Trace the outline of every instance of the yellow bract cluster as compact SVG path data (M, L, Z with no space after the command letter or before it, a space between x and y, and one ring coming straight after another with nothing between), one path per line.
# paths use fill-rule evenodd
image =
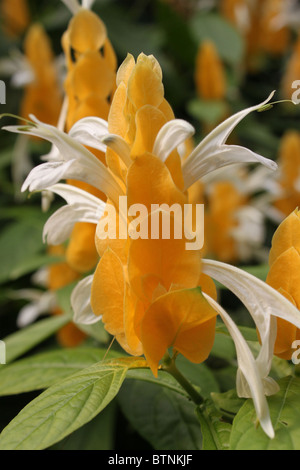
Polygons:
M227 89L225 71L215 46L213 42L207 40L200 44L196 60L195 77L196 89L198 94L202 99L209 100L224 100Z
M274 235L269 258L270 270L268 274L266 282L278 291L295 305L299 310L300 306L300 241L300 213L297 208L280 225ZM293 342L300 339L300 332L293 324L281 319L277 319L277 336L275 345L274 354L284 359L291 359L293 351L292 346Z
M6 34L13 38L17 38L22 35L30 23L30 12L28 6L27 0L1 0L0 5L1 18L2 22L2 27Z
M110 107L111 99L115 89L117 60L115 53L107 36L106 27L100 18L94 13L88 10L82 9L72 19L62 41L67 61L68 74L65 83L65 89L68 100L68 109L66 123L66 130L70 129L75 122L85 117L92 116L107 119ZM79 272L87 272L95 266L98 260L98 255L94 244L95 230L95 225L87 223L77 223L74 227L66 253L66 259L71 267ZM76 181L68 181L102 199L106 196L98 190L87 184ZM104 163L105 157L101 151L91 150Z
M24 51L33 73L33 79L25 88L24 96L21 105L21 115L27 118L29 114L33 114L39 119L49 124L56 125L59 115L62 102L62 93L59 86L59 82L54 60L55 60L50 41L42 25L38 24L33 24L27 32L24 43Z
M300 134L296 131L288 131L282 138L278 161L279 165L280 175L278 182L280 189L280 193L274 204L276 208L280 210L287 217L300 203L300 189L297 185L300 175Z
M279 55L284 53L288 45L291 38L291 33L288 27L275 27L274 22L275 18L282 13L285 7L285 0L221 0L220 7L222 14L241 31L246 41L248 65L253 66L256 62L257 56L264 53L268 53L274 55Z
M65 83L66 96L68 97L68 101L67 130L69 130L75 122L84 117L89 116L95 116L107 119L110 103L115 87L115 82L117 62L115 54L107 35L106 28L101 19L94 13L88 10L82 9L78 14L73 17L66 32L63 37L62 42L67 62L68 73Z
M200 362L206 359L212 347L214 336L216 313L203 298L199 286L215 298L215 288L212 280L201 274L201 257L199 251L189 251L185 249L185 239L176 239L172 233L169 239L149 239L103 240L103 235L97 228L96 237L97 250L101 258L94 276L91 300L94 313L100 315L108 332L114 336L126 351L133 355L144 354L152 370L156 374L159 361L171 346L192 361ZM130 146L132 163L127 170L119 160L117 154L112 151L108 152L108 165L124 183L129 207L136 203L144 205L151 213L151 204L184 204L188 202L188 195L183 192L183 182L179 155L174 151L164 164L153 152L153 145L158 132L167 121L173 118L173 112L165 99L160 66L154 57L141 54L135 63L133 57L129 55L119 70L117 80L118 85L109 116L109 130L125 139Z

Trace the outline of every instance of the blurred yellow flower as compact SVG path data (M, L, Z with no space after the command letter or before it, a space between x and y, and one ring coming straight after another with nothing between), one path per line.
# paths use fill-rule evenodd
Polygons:
M66 129L68 132L76 122L85 117L92 116L107 119L111 101L115 88L117 60L112 46L108 38L105 25L97 15L88 9L81 9L70 21L68 28L63 37L62 42L67 62L67 76L65 82L65 88L68 105L66 120ZM95 266L98 260L98 255L94 245L95 228L93 224L81 222L75 225L66 253L66 259L70 266L79 272L87 272ZM102 199L104 196L102 192L85 183L72 180L68 182L81 188ZM105 157L103 152L93 149L93 153L104 163Z
M281 293L285 297L295 306L300 309L300 215L300 211L296 209L280 224L273 237L269 260L270 269L267 278L266 282ZM300 339L300 330L293 324L288 322L281 318L277 318L277 334L274 351L274 354L284 359L290 359L294 351L291 346L293 342Z
M2 28L7 35L13 38L21 36L29 25L31 17L27 0L1 0L0 5L1 16L2 22Z
M278 189L278 195L275 196L274 205L286 218L300 203L300 136L299 132L291 130L286 132L282 139L278 159L279 170L277 179Z
M58 76L54 62L54 56L51 44L46 32L41 24L36 23L31 26L26 35L24 42L24 47L25 55L30 65L33 75L32 81L26 85L20 111L22 117L28 118L29 114L33 114L43 121L56 126L58 119L62 103L62 92L60 89Z
M216 48L213 42L205 39L199 46L196 60L195 77L196 89L199 97L205 100L221 100L225 98L227 88L225 70L219 56Z

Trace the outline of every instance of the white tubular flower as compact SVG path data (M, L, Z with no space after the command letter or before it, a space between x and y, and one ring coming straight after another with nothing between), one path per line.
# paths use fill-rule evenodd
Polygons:
M162 127L157 136L154 145L153 150L153 154L165 162L168 157L173 150L177 148L182 144L195 133L195 129L188 122L179 119L175 119L168 122Z
M239 259L242 261L246 261L250 259L256 251L261 249L265 236L264 216L260 210L250 205L246 205L234 212L234 217L237 222L237 226L231 230L231 234L235 241Z
M71 303L74 314L73 319L74 323L85 325L91 325L101 321L102 317L101 316L97 316L93 313L92 308L90 302L92 282L93 282L93 274L85 278L79 282L72 292L71 299Z
M78 0L62 0L62 1L69 9L73 15L76 15L80 10L82 8L90 10L95 0L82 0L82 4L81 6Z
M22 191L26 190L35 191L43 190L55 184L63 179L73 179L86 182L103 191L113 201L117 203L119 196L124 194L124 191L109 169L104 165L90 152L81 144L67 134L61 131L55 127L41 122L33 116L29 117L34 121L24 126L9 126L2 128L8 131L35 136L45 139L54 144L59 151L53 151L51 157L50 161L37 166L29 174L22 187ZM91 139L91 146L93 145L94 139ZM57 161L53 160L57 158Z
M195 182L203 177L208 173L225 166L237 163L260 163L272 170L277 169L277 164L273 161L262 156L244 147L232 145L226 145L225 142L233 130L238 124L243 119L250 113L258 110L268 103L274 95L275 92L272 92L267 100L255 106L245 109L230 117L218 126L205 138L199 144L187 158L183 164L183 174L186 190Z
M13 298L18 299L24 299L30 302L22 308L19 313L17 319L17 325L19 328L23 328L29 325L42 315L47 315L51 310L57 306L57 301L55 293L50 291L43 291L36 289L23 289L14 293Z
M74 186L66 184L57 184L47 188L47 191L54 193L62 197L66 200L67 204L56 211L47 221L44 227L43 236L44 242L47 239L48 244L53 245L59 245L68 239L76 222L86 222L96 224L98 223L104 212L106 204L98 198L89 193Z
M248 386L249 394L253 400L256 411L256 413L263 430L271 439L274 438L274 430L271 421L267 401L265 397L264 389L257 364L250 349L238 328L230 317L220 305L207 295L203 294L214 309L218 312L227 328L235 344L239 370L245 379Z
M202 266L203 272L222 284L230 290L243 302L253 319L259 332L261 343L260 353L256 359L261 378L266 382L266 391L268 394L272 393L268 376L271 368L275 340L276 338L276 326L275 317L284 319L300 328L300 315L298 310L293 304L277 291L264 282L244 271L231 265L212 260L203 260ZM273 393L277 392L277 387L274 381L273 388ZM245 388L242 395L247 396L247 391Z

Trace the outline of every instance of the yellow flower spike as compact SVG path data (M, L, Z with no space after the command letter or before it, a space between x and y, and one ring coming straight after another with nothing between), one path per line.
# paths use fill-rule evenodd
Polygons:
M292 87L294 81L299 80L300 72L300 36L298 33L298 37L293 47L292 53L287 63L286 70L283 78L282 83L281 89L283 98L287 99L291 99L292 94L294 90Z
M72 18L62 40L62 44L67 60L68 73L65 83L65 88L69 103L65 129L69 130L80 119L90 116L96 116L104 119L108 118L111 98L115 90L116 71L117 63L116 55L108 38L106 28L101 19L94 13L86 9L82 9ZM99 258L95 244L95 225L87 223L77 223L72 232L67 252L67 260L70 265L82 273L89 271L96 265ZM80 187L91 193L95 194L95 189L74 181L69 181L70 183ZM100 151L89 149L101 162L105 163L105 155ZM106 199L105 195L99 192L96 195L102 199ZM120 170L118 176L122 175Z
M91 11L83 9L71 19L68 31L70 45L76 52L81 54L90 51L99 51L104 45L107 35L105 24L103 22L96 14Z
M296 131L288 131L283 137L281 143L278 159L279 169L279 176L278 181L281 190L279 197L275 199L274 206L278 209L287 217L300 203L300 192L296 185L300 171L300 134Z
M132 329L132 324L128 322L134 314L134 301L133 294L125 290L125 279L123 266L117 255L109 248L105 252L100 261L95 272L91 295L91 303L93 311L96 315L102 316L102 320L107 331L115 337L125 351L132 355L141 355L142 352L140 342L138 338ZM127 316L126 323L127 327L125 336L125 322ZM126 337L129 333L129 338Z
M127 86L130 76L135 66L135 60L132 54L128 53L125 59L120 66L117 72L116 81L117 87L121 86L122 81L126 87Z
M198 50L196 61L195 80L197 92L200 97L207 100L222 100L225 96L227 87L225 73L223 65L220 59L215 46L213 42L206 40L201 43Z
M128 274L130 283L136 294L142 300L146 300L145 292L148 293L148 301L153 296L149 294L149 288L152 284L152 291L160 283L168 292L173 284L185 288L190 288L198 286L201 269L201 259L199 251L186 250L186 239L174 239L174 234L170 233L170 239L143 239L131 240L128 261ZM149 280L151 283L149 287Z
M285 52L289 42L291 36L290 31L287 27L276 28L273 24L275 18L283 11L286 0L264 0L262 7L262 15L260 21L260 42L261 46L264 51L269 53L275 55L281 54Z
M135 139L133 144L131 148L131 155L133 158L137 155L141 155L147 152L151 153L155 142L156 137L159 131L162 127L167 121L163 113L157 108L151 105L145 105L137 111L135 120L136 126L136 130Z
M114 336L124 332L123 315L125 285L124 270L119 258L109 247L105 252L100 260L94 275L94 282L92 288L92 307L95 314L101 316L106 329Z
M234 212L241 207L247 202L245 197L236 189L234 185L229 182L218 182L213 185L212 191L209 195L209 209L207 217L207 222L208 232L206 235L207 244L206 249L214 254L220 260L226 262L232 262L237 260L238 254L236 248L236 244L231 232L236 227L237 223L234 217Z
M173 346L174 349L181 353L191 361L196 363L204 361L210 353L214 341L216 313L204 298L200 288L187 289L170 292L158 298L149 308L146 312L142 321L141 331L142 333L142 342L145 356L154 375L157 376L157 371L158 365L168 348Z
M29 114L34 114L38 119L56 126L62 103L62 94L59 86L58 79L54 63L54 56L49 39L42 25L38 24L33 24L30 28L24 40L24 49L26 57L32 69L34 76L33 82L29 83L25 88L25 90L21 105L21 115L27 118Z
M224 17L229 21L235 25L238 26L238 12L243 9L247 8L245 0L221 0L220 5L220 10Z
M62 263L57 263L50 265L49 270L49 283L48 283L50 290L56 290L65 286L79 279L79 274L75 271L65 262L60 262ZM48 251L50 255L57 256L64 256L65 252L65 249L63 245L58 245L56 246L50 246Z
M274 262L279 256L292 247L300 254L300 212L296 209L280 224L275 233L272 240L272 248L269 255L269 265L272 266Z
M39 71L39 68L43 68L47 64L53 62L54 58L49 38L48 38L42 25L38 23L36 23L31 26L26 35L24 42L24 51L27 58L33 67Z
M142 54L138 57L136 65L133 70L128 81L128 100L138 109L147 104L157 107L161 104L164 98L164 88L162 82L161 70L157 61L151 56L146 56Z
M79 279L79 275L77 271L73 270L65 261L60 263L56 263L50 266L48 272L49 279L48 282L48 288L54 291L62 288ZM81 343L87 336L74 325L74 324L70 322L58 331L57 336L58 342L65 347L74 347ZM57 246L49 246L48 252L54 256L65 256L65 248L62 244ZM63 313L61 309L55 308L52 313L55 315L59 315Z
M175 184L171 174L166 165L158 158L156 156L149 153L144 154L136 157L127 174L127 186L128 206L135 204L144 204L150 212L151 204L161 204L163 202L170 205L177 203L182 205L188 202L187 197ZM142 185L139 183L143 181Z
M300 233L300 214L298 210L294 210L279 226L273 237L269 260L270 268L266 281L271 286L278 291L300 310L300 244L299 239ZM292 347L293 340L300 339L300 330L292 324L282 319L277 319L277 335L274 350L274 354L284 359L290 359L294 351Z
M79 101L86 99L89 95L94 94L99 96L97 97L106 98L111 93L114 85L115 75L114 71L106 66L106 61L101 56L98 51L91 51L87 52L79 58L73 71L72 78L74 94Z
M71 267L79 272L84 273L89 271L94 268L98 261L99 257L94 243L95 233L95 225L90 223L82 223L75 225L70 238L66 253L66 261Z
M81 119L88 116L94 116L101 113L102 118L107 117L109 112L110 106L106 99L104 99L95 94L91 94L82 100L78 105L76 99L74 109L72 115L72 120L70 123L74 124Z
M129 244L129 239L121 239L118 237L120 224L124 226L125 221L119 217L119 214L109 210L110 208L114 209L113 205L108 199L107 204L108 210L105 211L103 216L101 220L105 219L107 223L112 227L115 222L116 230L116 238L111 238L105 237L102 231L102 226L98 225L96 229L95 244L100 258L104 255L105 251L109 248L118 256L122 264L126 265L128 256ZM105 225L104 229L106 232L109 228Z
M26 29L30 23L30 13L27 0L1 0L0 4L1 12L2 24L2 28L7 35L13 38L18 37L23 34Z

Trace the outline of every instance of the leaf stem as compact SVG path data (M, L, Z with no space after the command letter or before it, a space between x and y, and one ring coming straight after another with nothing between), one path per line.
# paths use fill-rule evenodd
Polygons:
M175 361L177 354L176 354L171 358L168 352L164 357L162 363L161 369L167 372L175 378L176 380L183 388L188 394L192 400L196 405L201 405L204 401L202 397L192 385L181 373L176 366Z

